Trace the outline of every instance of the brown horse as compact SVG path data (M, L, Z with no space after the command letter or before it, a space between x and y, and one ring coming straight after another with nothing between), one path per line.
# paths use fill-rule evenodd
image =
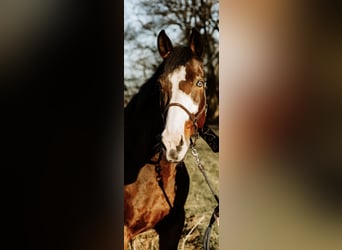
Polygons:
M163 29L159 34L157 43L160 55L164 60L150 80L146 82L132 99L125 109L125 176L124 199L124 238L125 250L132 238L140 233L154 228L159 235L159 248L165 250L176 250L183 229L185 217L184 205L189 191L189 176L183 161L190 145L192 136L197 134L197 130L204 126L206 114L205 77L202 58L203 52L203 46L198 31L193 29L190 36L188 47L174 47Z

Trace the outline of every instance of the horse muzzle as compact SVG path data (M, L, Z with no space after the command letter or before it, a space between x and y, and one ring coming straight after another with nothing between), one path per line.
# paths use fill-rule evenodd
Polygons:
M182 135L180 140L168 140L167 141L166 136L162 136L162 142L165 149L165 152L166 160L170 162L180 162L183 160L188 149L188 143L185 141L184 140Z

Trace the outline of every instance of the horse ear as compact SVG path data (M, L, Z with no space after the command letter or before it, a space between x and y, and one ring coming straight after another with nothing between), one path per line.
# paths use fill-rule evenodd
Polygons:
M158 49L160 54L163 59L164 57L164 59L169 55L173 48L171 41L167 35L166 34L164 30L163 30L159 33L158 38Z
M200 33L196 30L198 29L193 28L190 37L190 45L189 45L192 52L196 55L201 58L203 55L203 45Z

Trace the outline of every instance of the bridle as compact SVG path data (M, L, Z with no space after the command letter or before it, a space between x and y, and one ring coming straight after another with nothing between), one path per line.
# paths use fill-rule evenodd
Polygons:
M206 102L206 95L204 91L204 104L201 110L195 114L191 112L183 105L179 103L174 102L167 105L166 106L163 113L162 113L164 124L166 123L166 117L168 110L172 107L178 107L185 111L189 117L192 122L194 127L194 131L190 138L190 146L192 150L192 154L193 154L196 160L197 165L204 177L208 185L218 204L219 204L219 198L214 192L209 181L207 176L201 163L197 152L194 147L197 139L199 135L198 129L203 130L204 122L199 126L198 122L201 118L203 114L206 116L208 106ZM217 205L214 210L211 217L209 224L205 232L203 241L203 245L205 250L209 250L210 246L210 237L212 226L216 220L219 216L219 205ZM155 166L155 170L157 174L157 181L159 185L170 208L173 209L172 205L168 197L164 188L163 181L161 175L160 160L162 155L162 151L160 146L159 156ZM206 88L206 82L200 82L202 87ZM198 83L195 84L199 87Z
M183 105L179 103L169 103L165 108L163 113L162 114L164 124L165 126L166 120L166 116L168 111L170 107L178 107L180 108L187 113L194 126L194 131L190 138L190 144L191 146L195 145L196 141L198 137L198 129L203 127L203 123L199 128L198 124L198 120L202 117L203 114L206 115L207 110L206 95L204 91L204 104L201 110L195 114L191 112ZM162 190L170 209L172 209L172 206L170 201L165 191L162 178L161 177L161 173L160 162L163 152L162 145L161 141L157 144L156 149L158 153L158 159L156 162L152 162L150 163L155 164L155 169L157 176L157 181L159 185ZM200 82L202 87L206 88L206 82ZM158 138L161 139L161 137L159 134ZM198 83L195 85L199 86Z
M200 111L196 114L192 113L183 105L179 103L169 103L166 107L164 112L164 116L165 118L167 113L169 109L169 108L175 106L180 108L187 113L189 117L193 124L195 133L197 133L198 128L198 121L202 116L204 112L206 116L207 108L206 100L205 98L205 103ZM202 124L200 128L203 126ZM165 124L165 121L164 122Z
M203 124L201 124L199 128L198 123L198 122L200 118L201 118L203 114L206 116L207 110L206 95L204 91L204 104L201 110L195 114L191 112L183 105L179 103L174 102L167 105L164 110L163 115L164 124L166 123L166 119L167 113L170 107L178 107L182 109L182 110L186 112L192 122L194 127L194 131L193 135L197 136L198 132L198 129L203 127ZM206 89L206 82L198 81L196 84L197 86L202 87L205 89Z

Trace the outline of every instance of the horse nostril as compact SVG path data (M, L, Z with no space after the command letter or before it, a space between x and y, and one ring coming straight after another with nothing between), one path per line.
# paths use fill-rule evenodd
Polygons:
M178 155L177 151L173 149L171 149L169 154L170 158L171 158L175 160L177 159Z
M180 141L179 146L183 146L184 142L183 140L183 136L181 136L181 140Z
M182 136L178 146L176 146L176 149L178 152L181 151L183 145L184 143L183 138Z

